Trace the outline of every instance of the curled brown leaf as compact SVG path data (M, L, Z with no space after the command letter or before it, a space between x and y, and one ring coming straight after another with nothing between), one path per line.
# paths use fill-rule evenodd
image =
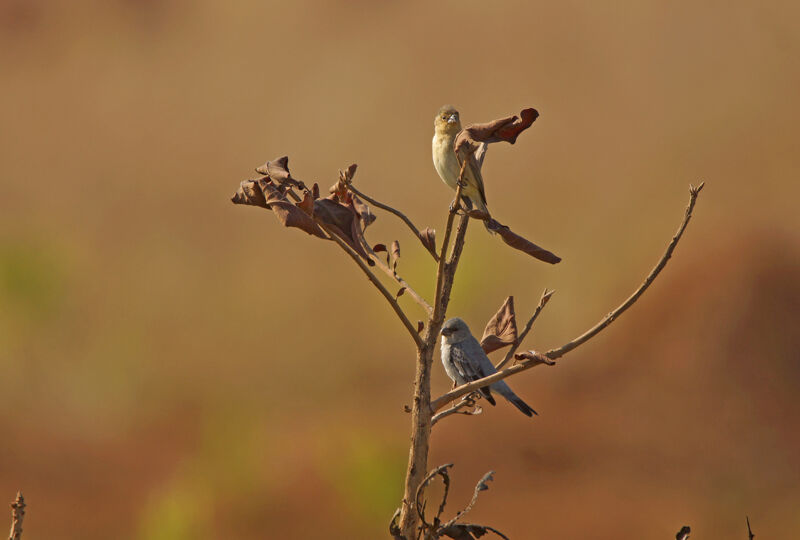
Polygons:
M258 184L258 180L246 180L241 182L239 189L236 192L231 199L234 204L240 204L258 206L264 208L268 208L265 197Z
M281 190L266 178L262 178L257 182L265 198L267 207L271 209L281 224L287 227L299 228L312 235L322 238L326 237L324 233L314 221L312 217L297 205L287 200L285 192Z
M396 271L397 266L400 256L400 246L398 240L394 240L391 245L392 267L393 271Z
M314 216L323 223L346 243L372 267L375 263L368 256L363 247L361 241L363 234L358 214L352 204L345 205L337 201L334 196L314 201Z
M487 354L503 347L513 344L517 339L517 330L514 306L513 296L508 296L500 308L489 321L486 326L481 341L481 346Z
M418 234L422 242L430 251L435 253L436 249L435 230L430 228L426 228Z
M515 233L507 226L501 224L492 218L487 222L489 230L498 233L506 244L531 256L539 260L552 264L556 264L560 262L561 258L549 251L533 243L521 236Z
M282 185L286 184L302 190L306 189L306 184L291 177L288 166L288 156L283 156L275 160L268 161L263 165L255 169L259 173L268 176L277 184Z
M481 149L481 143L507 142L513 145L520 133L530 127L540 114L533 107L522 110L519 117L514 115L480 124L471 124L465 127L456 137L454 148L457 153L467 152L473 153ZM482 162L485 147L480 152L478 163Z

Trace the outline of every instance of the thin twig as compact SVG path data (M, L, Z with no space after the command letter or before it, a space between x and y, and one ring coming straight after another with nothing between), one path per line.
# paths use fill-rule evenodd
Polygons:
M488 490L487 482L493 480L494 471L490 471L485 474L477 484L474 490L473 497L467 506L456 514L452 519L442 526L442 528L447 528L455 524L459 519L470 511L477 501L480 492L483 491Z
M451 205L446 224L442 247L439 257L437 271L433 320L436 321L444 318L444 312L442 308L443 290L443 283L446 270L448 270L446 262L446 256L452 230L454 219L460 205L460 198L463 185L460 181L457 186L454 200ZM463 175L466 162L465 162L461 170Z
M409 227L425 248L438 263L439 259L434 246L433 247L429 246L422 240L422 236L419 230L407 216L400 211L390 206L380 202L371 197L368 196L353 186L352 183L348 183L347 188L354 193L369 203L378 208L380 208L393 214L400 218Z
M552 295L555 291L545 289L534 312L526 324L523 330L513 344L502 361L498 363L495 367L498 370L502 369L513 357L514 354L531 329L533 324L538 317L540 313L549 300Z
M23 495L18 491L15 501L10 505L12 510L12 523L9 535L9 540L20 540L23 531L22 527L26 506Z
M748 516L746 516L746 521L748 532L748 539L751 540L755 537L754 533L752 532Z
M353 259L373 284L381 293L386 299L409 332L418 347L422 347L424 344L418 331L408 318L399 305L395 297L385 287L354 250L335 234L331 231L327 225L319 220L315 220L318 225Z
M655 279L666 265L683 233L691 217L697 197L705 183L701 183L698 187L690 186L690 200L682 222L659 261L636 291L629 298L592 328L577 338L558 348L546 352L542 355L551 360L557 359L589 340L609 325L634 303ZM477 389L494 383L543 363L540 359L533 358L520 361L515 365L488 376L458 387L434 400L431 404L431 410L435 412L451 401L469 393Z
M469 415L477 415L482 413L482 409L480 406L476 406L476 401L482 397L480 392L472 392L461 398L463 399L455 405L434 415L431 421L432 426L445 417L456 414ZM471 410L463 410L463 409L475 407Z
M425 527L430 528L438 527L438 520L446 504L446 500L448 495L450 482L447 470L455 465L452 462L438 467L429 473L423 480L417 489L415 496L415 502L417 513ZM442 477L445 488L442 501L434 524L427 523L425 519L425 505L422 500L422 496L427 486L438 474Z
M376 254L365 238L362 243L369 255L371 255L377 266L388 276L404 289L425 311L428 316L432 315L433 309L423 297L418 293L401 277L392 269L384 263L381 257Z
M665 253L641 285L629 298L597 324L579 337L560 347L546 352L545 355L552 359L557 359L592 338L610 324L632 305L633 305L655 279L668 262L690 219L697 197L703 188L705 183L701 183L698 187L690 186L690 201L685 212L684 218L679 228L668 245Z

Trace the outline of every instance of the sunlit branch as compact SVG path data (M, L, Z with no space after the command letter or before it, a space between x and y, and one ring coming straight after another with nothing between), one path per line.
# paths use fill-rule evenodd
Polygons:
M642 283L630 297L593 327L580 336L560 347L543 353L541 356L552 361L564 355L589 340L609 325L634 303L638 300L667 264L691 217L698 196L704 185L702 182L698 187L690 186L690 200L685 212L684 218L661 258ZM431 409L434 413L448 403L477 389L499 381L543 363L541 357L522 360L517 364L491 375L458 387L434 400L431 404Z
M353 186L352 183L348 183L347 188L367 202L378 208L382 209L395 215L401 219L411 230L420 241L425 249L430 253L434 260L438 262L438 256L435 249L435 246L431 247L425 243L419 229L414 224L404 213L386 204L380 202L362 192Z
M359 255L354 250L335 234L331 231L327 225L319 220L315 220L318 225L351 257L385 298L402 322L414 340L418 347L423 346L423 342L418 331L405 314L399 305L394 295L392 295L363 261Z
M511 346L504 359L494 367L498 370L502 369L512 358L514 354L531 329L533 324L552 295L556 291L545 289L534 312L526 324L523 330Z

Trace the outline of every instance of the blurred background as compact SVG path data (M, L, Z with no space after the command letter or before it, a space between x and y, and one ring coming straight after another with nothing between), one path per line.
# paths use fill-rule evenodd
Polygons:
M433 114L445 102L458 106L465 122L486 121L535 106L542 116L514 145L493 145L484 167L489 206L498 219L564 258L554 267L532 260L473 226L455 285L450 313L465 318L477 335L507 295L514 294L519 315L527 319L545 286L557 290L524 346L547 350L577 336L626 298L654 265L683 216L690 183L707 182L688 230L667 269L640 301L605 332L558 363L514 378L511 386L541 414L531 421L503 402L478 417L449 417L433 433L430 465L455 462L450 513L467 503L476 481L489 469L497 473L468 520L495 526L512 538L670 538L685 524L696 538L744 537L747 513L759 538L787 538L800 532L800 219L798 215L800 42L798 2L627 2L491 3L291 2L1 0L0 5L0 370L4 394L0 415L0 502L22 490L29 504L24 538L156 539L383 538L401 495L411 422L402 407L409 402L414 368L413 344L384 302L336 246L279 226L269 211L230 204L231 194L264 161L288 154L294 177L329 187L348 164L358 162L357 185L368 194L404 209L417 224L442 230L451 193L436 176L430 158ZM368 235L371 242L402 242L401 274L430 298L435 266L395 218L381 214ZM437 394L450 386L437 359L433 388ZM415 321L421 315L407 295L400 299Z

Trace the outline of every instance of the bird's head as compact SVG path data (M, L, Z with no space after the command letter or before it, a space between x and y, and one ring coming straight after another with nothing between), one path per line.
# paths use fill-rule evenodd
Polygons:
M451 105L444 105L438 112L434 120L435 129L437 133L451 134L454 135L461 131L460 115L456 109Z
M462 319L455 317L457 318L452 318L445 322L441 330L442 339L448 343L458 343L470 337L471 333L466 323Z

